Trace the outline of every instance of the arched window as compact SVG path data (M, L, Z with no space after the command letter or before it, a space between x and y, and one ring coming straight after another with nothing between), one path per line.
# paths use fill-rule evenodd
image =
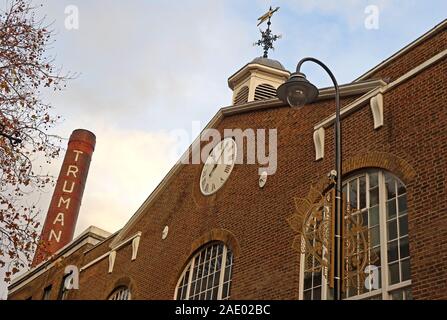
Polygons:
M119 286L121 287L116 288L110 295L108 299L109 300L131 300L131 293L128 287L124 286Z
M400 180L388 172L376 169L371 169L351 177L344 182L343 191L347 201L350 205L353 217L362 223L369 233L369 242L368 263L374 271L366 274L377 275L373 287L370 283L367 287L362 278L353 279L356 284L343 293L343 299L412 299L410 268L410 257L408 235L408 218L406 188ZM317 261L310 256L302 254L301 259L301 264L300 299L332 299L332 291L329 287L324 272L314 272Z
M233 255L231 250L221 242L214 242L205 246L191 258L180 278L177 285L175 295L175 299L180 300L229 300L232 274Z

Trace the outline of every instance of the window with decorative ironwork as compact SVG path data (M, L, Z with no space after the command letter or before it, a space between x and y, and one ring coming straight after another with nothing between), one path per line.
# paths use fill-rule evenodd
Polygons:
M388 172L372 169L347 179L344 183L343 190L346 207L343 228L343 299L412 299L411 289L410 256L408 238L408 217L406 189L403 183L393 175ZM300 299L332 299L332 291L329 287L327 267L321 266L321 261L313 255L302 252L301 257L301 270ZM321 206L323 214L329 206Z
M221 242L213 242L203 248L193 256L183 272L178 282L175 293L175 299L180 300L225 300L230 298L233 259L233 255L231 250Z
M131 300L131 293L128 287L124 286L119 286L121 287L116 288L109 297L108 300Z

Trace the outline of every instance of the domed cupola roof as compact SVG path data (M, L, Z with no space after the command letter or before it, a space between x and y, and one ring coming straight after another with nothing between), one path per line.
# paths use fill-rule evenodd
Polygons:
M286 70L282 64L279 61L267 58L262 57L258 57L254 59L253 59L251 63L255 63L273 68L279 69L282 70Z

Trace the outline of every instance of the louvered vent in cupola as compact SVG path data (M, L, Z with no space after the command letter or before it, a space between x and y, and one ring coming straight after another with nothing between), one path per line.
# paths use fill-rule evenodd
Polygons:
M233 93L232 101L234 106L240 106L250 102L268 100L276 98L276 89L290 77L290 72L285 69L280 62L268 58L258 57L246 65L228 79L228 84Z
M249 90L248 86L244 86L239 90L234 99L234 105L238 105L243 104L248 102L248 98Z
M276 88L269 84L261 84L256 87L254 95L254 100L263 100L270 99L276 97Z

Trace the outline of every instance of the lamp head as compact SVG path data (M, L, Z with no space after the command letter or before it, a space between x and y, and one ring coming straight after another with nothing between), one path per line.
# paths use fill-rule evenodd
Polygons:
M318 89L311 83L307 80L304 74L299 72L294 72L289 78L286 82L279 86L277 90L277 94L278 98L284 102L288 103L292 107L300 107L306 104L314 101L317 97L319 93Z

